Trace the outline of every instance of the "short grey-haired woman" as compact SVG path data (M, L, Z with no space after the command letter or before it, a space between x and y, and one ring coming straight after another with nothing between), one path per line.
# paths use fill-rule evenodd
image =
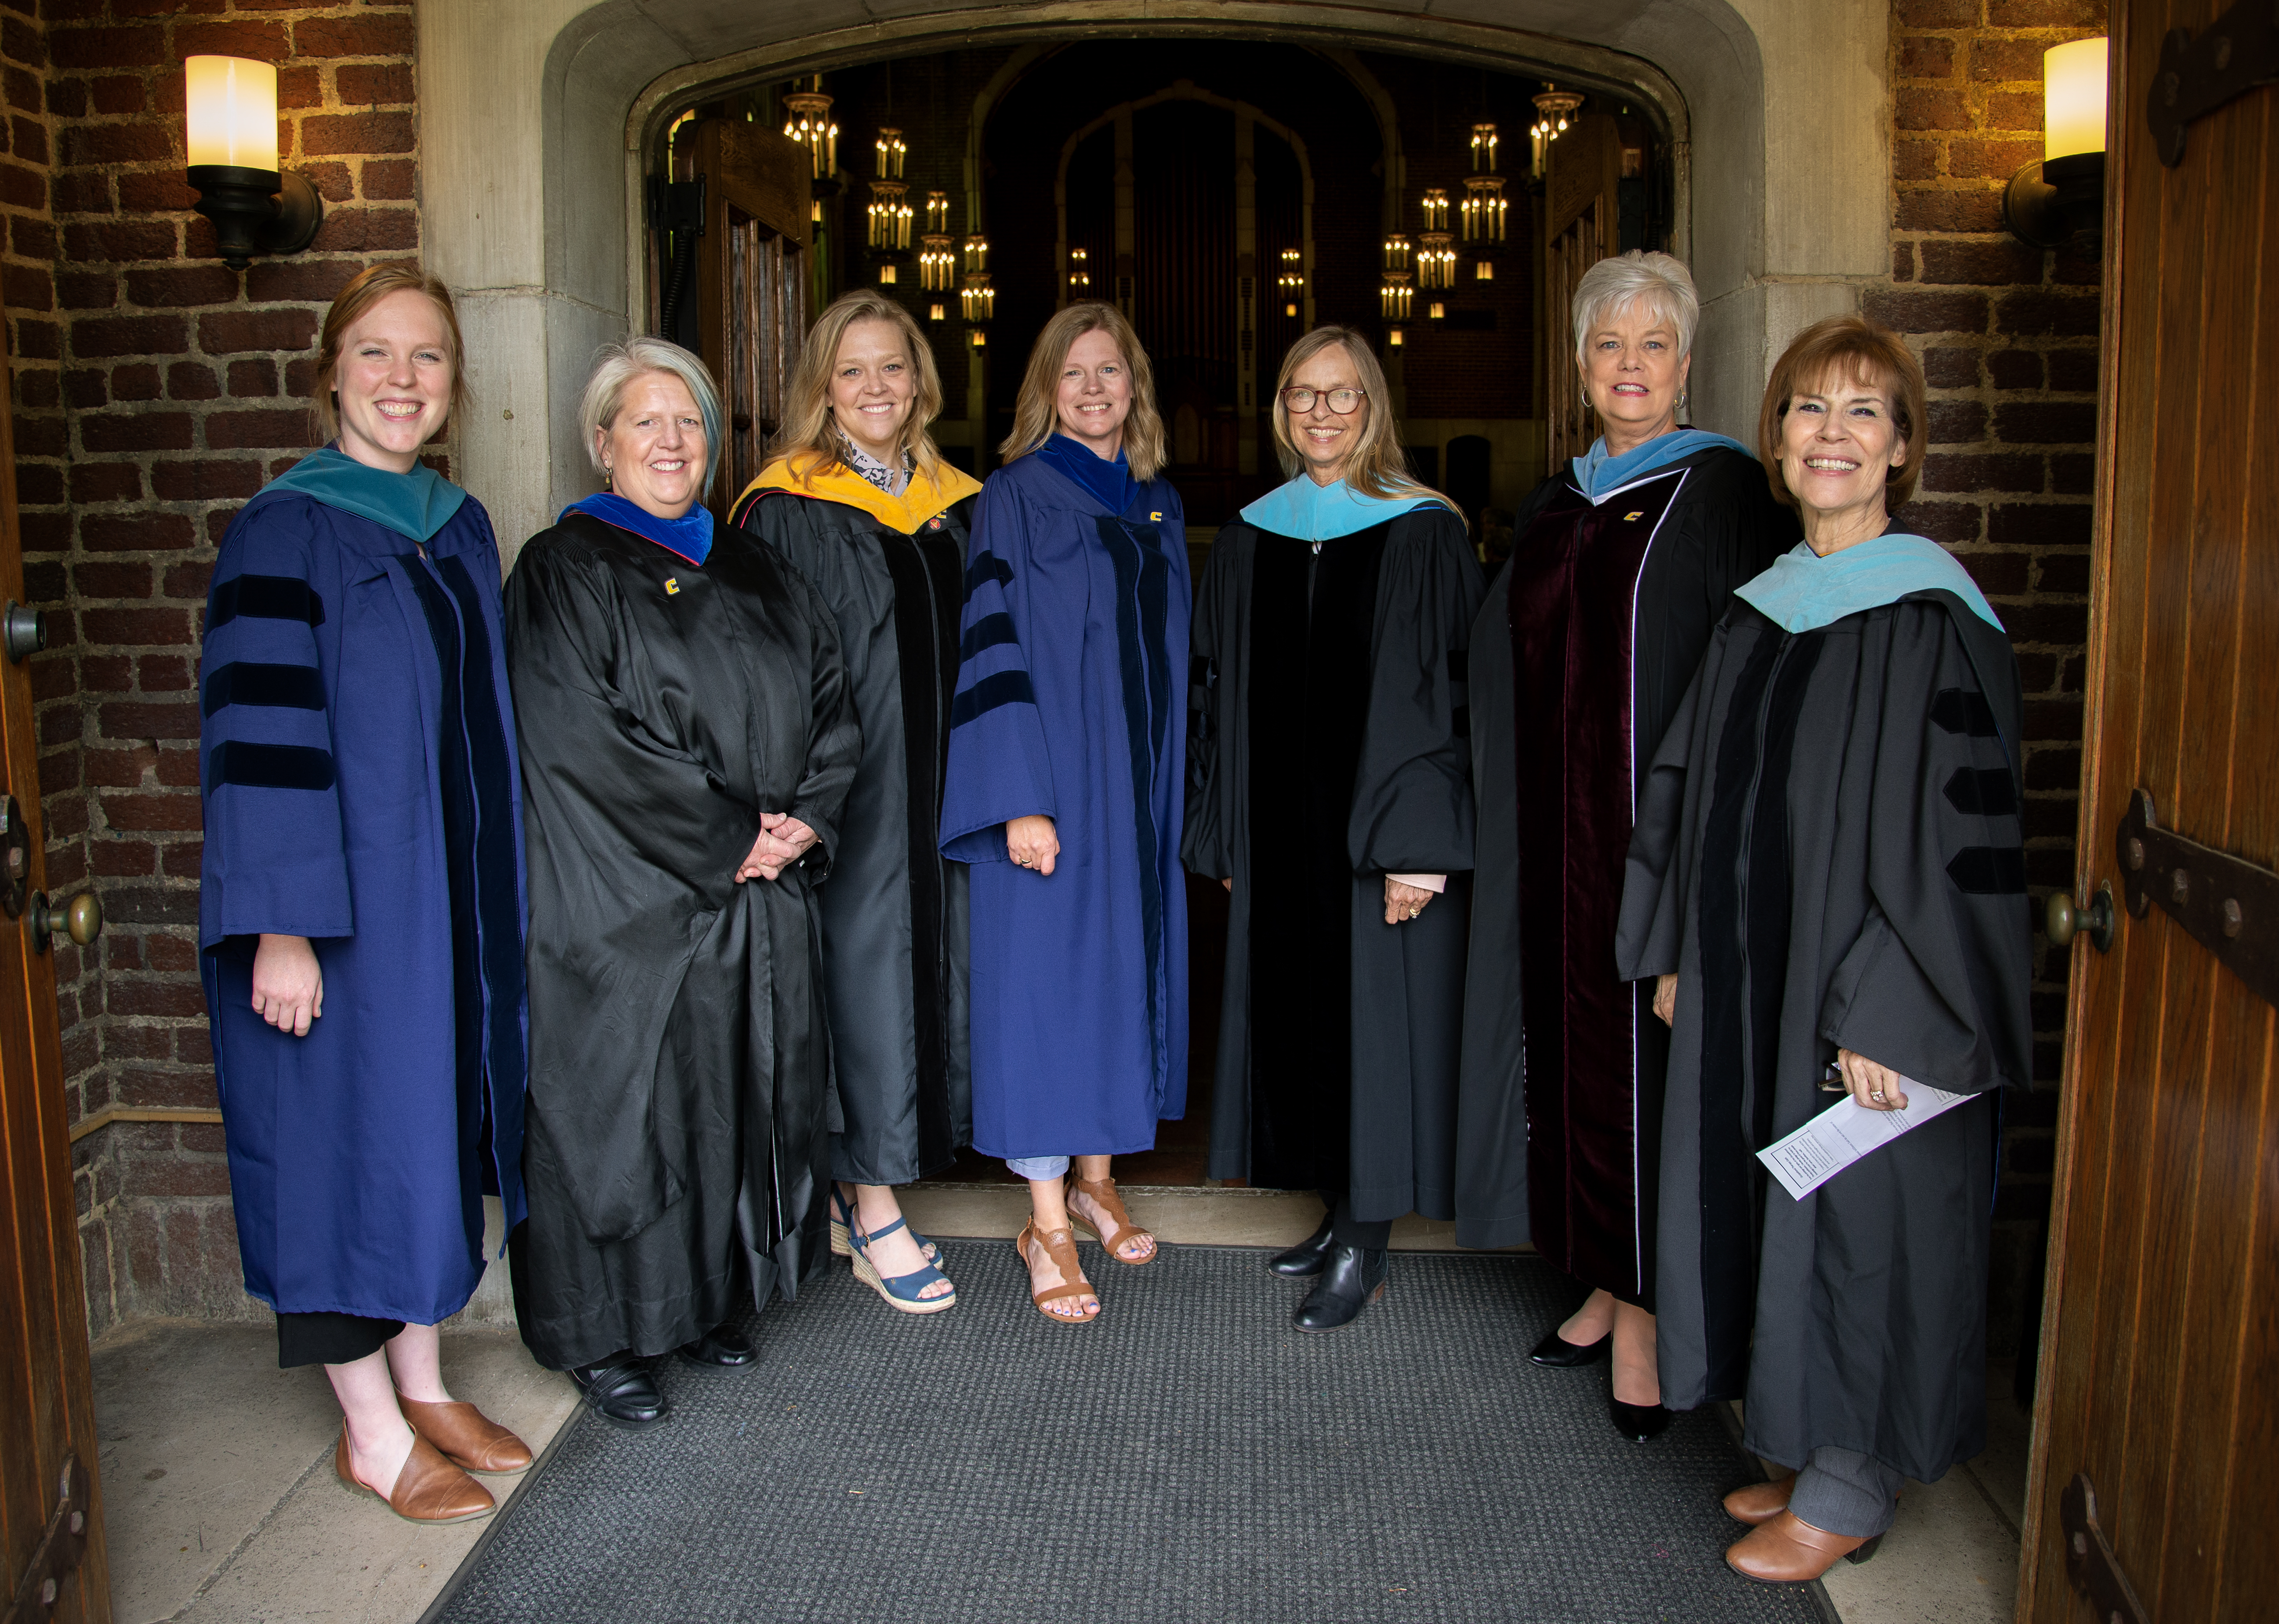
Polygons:
M665 1352L712 1370L748 1368L754 1348L736 1326L748 1286L756 1305L827 1264L828 1055L815 892L829 864L860 747L833 619L804 579L764 543L714 523L703 502L721 442L720 398L699 358L660 339L605 346L583 397L583 429L605 492L573 504L523 548L505 590L505 618L524 779L529 874L532 1075L526 1169L531 1216L517 1244L514 1274L522 1336L541 1364L571 1372L586 1402L607 1421L634 1430L659 1424L671 1408L648 1361Z
M1459 1111L1460 1187L1494 1191L1481 1208L1457 1213L1461 1239L1485 1247L1529 1241L1589 1294L1533 1351L1539 1366L1580 1367L1612 1355L1609 1417L1621 1434L1641 1443L1663 1430L1652 1311L1661 1112L1669 1039L1642 994L1616 978L1614 944L1638 786L1733 592L1798 540L1796 517L1775 500L1755 456L1734 439L1681 425L1700 303L1685 266L1666 254L1633 251L1589 267L1571 302L1577 383L1604 429L1588 454L1552 472L1517 512L1512 553L1469 632L1470 739L1478 816Z

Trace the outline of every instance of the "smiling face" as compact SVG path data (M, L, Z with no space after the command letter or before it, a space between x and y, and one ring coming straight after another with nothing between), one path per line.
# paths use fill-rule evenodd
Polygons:
M1690 371L1690 356L1680 353L1679 336L1674 326L1644 299L1635 299L1602 314L1598 326L1585 333L1579 364L1588 398L1602 422L1609 452L1617 455L1676 427L1677 404Z
M1820 552L1823 538L1839 546L1880 532L1887 517L1885 486L1890 471L1903 464L1910 449L1896 422L1893 395L1887 380L1863 379L1847 367L1792 395L1781 424L1779 463L1783 477L1801 508L1808 539Z
M829 383L833 416L839 427L864 452L893 466L897 461L903 431L910 417L917 388L916 372L902 332L891 322L870 318L849 323L840 339Z
M454 382L449 340L441 310L426 295L406 288L378 301L343 334L333 379L340 425L339 445L342 453L364 465L406 473L416 465L419 448L442 431Z
M1104 330L1094 329L1079 335L1070 346L1062 368L1055 397L1059 430L1074 437L1104 460L1112 460L1121 448L1123 428L1132 405L1132 387L1128 367L1113 338Z
M612 424L596 431L596 445L614 491L648 512L669 520L684 517L702 493L709 454L700 409L687 385L672 372L649 372L627 383Z
M1356 410L1343 417L1331 409L1329 395L1339 391L1361 391L1362 379L1344 344L1331 343L1312 356L1293 371L1287 382L1281 407L1287 414L1287 429L1311 479L1325 486L1339 479L1347 460L1364 438L1372 406L1364 394ZM1301 413L1291 406L1287 391L1301 388L1316 391L1311 410Z

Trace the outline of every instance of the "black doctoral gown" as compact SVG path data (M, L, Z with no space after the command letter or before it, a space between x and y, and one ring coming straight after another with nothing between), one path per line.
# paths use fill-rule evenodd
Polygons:
M1994 1177L1993 1099L1973 1099L1876 1150L1799 1201L1766 1174L1753 1154L1837 1102L1819 1086L1840 1046L1948 1092L1981 1094L2030 1077L2030 947L2014 755L2022 709L2015 663L2006 638L1948 591L1917 592L1793 635L1737 600L1653 762L1628 866L1616 958L1626 979L1678 974L1662 1143L1657 1313L1662 1400L1675 1409L1745 1396L1746 1448L1792 1467L1822 1445L1858 1451L1922 1482L1984 1448L1985 1268Z
M528 943L532 1069L526 1163L531 1218L515 1267L522 1334L541 1363L560 1369L621 1351L660 1354L733 1316L747 1276L758 1302L828 1262L823 1184L834 1119L815 907L860 748L832 615L805 580L756 539L723 528L701 567L628 532L575 512L526 545L506 586L506 626L525 785L531 913ZM733 879L768 812L787 812L816 831L819 844L777 881Z
M1657 1133L1668 1040L1644 993L1621 984L1612 950L1638 785L1733 593L1798 540L1796 517L1774 500L1759 462L1723 442L1624 479L1592 502L1567 468L1543 482L1518 515L1514 550L1469 632L1472 764L1480 811L1464 1019L1459 1145L1467 1187L1485 1192L1466 1244L1493 1247L1528 1242L1562 1272L1630 1302L1652 1306Z
M902 1184L943 1169L972 1138L967 867L941 855L939 835L944 766L958 663L965 551L974 497L950 502L921 475L908 488L915 507L838 468L804 484L780 462L764 471L738 506L736 522L775 548L809 579L835 617L863 751L846 805L831 879L819 901L834 1068L844 1125L833 1142L833 1176L859 1184Z
M1460 517L1433 504L1318 544L1239 521L1219 531L1199 591L1193 629L1186 866L1197 875L1232 879L1209 1172L1262 1186L1349 1191L1355 1217L1367 1222L1416 1212L1444 1221L1460 1213L1454 1110L1474 823L1465 731L1463 638L1478 605L1482 581ZM1411 922L1384 922L1386 873L1446 873L1446 891Z

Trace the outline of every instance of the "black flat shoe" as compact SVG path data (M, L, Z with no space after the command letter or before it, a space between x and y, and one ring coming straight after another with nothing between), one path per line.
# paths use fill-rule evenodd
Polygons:
M685 1361L708 1369L740 1370L753 1367L757 1354L754 1344L731 1324L724 1324L679 1347L678 1355Z
M660 1390L646 1363L629 1353L620 1353L592 1365L571 1368L567 1373L578 1388L583 1402L604 1421L626 1430L644 1431L662 1424L671 1415L671 1405Z
M1591 1344L1575 1344L1563 1339L1555 1328L1535 1346L1530 1356L1532 1362L1545 1367L1569 1368L1586 1367L1608 1358L1611 1352L1611 1330Z
M1324 1267L1309 1294L1293 1317L1299 1330L1311 1332L1333 1330L1349 1324L1370 1304L1385 1294L1389 1271L1389 1257L1385 1250L1366 1250L1333 1243Z
M1609 1417L1615 1429L1622 1436L1634 1443L1646 1443L1663 1433L1670 1423L1673 1413L1659 1403L1648 1406L1633 1406L1614 1398L1609 1395Z
M1335 1245L1332 1239L1333 1214L1325 1214L1319 1228L1305 1241L1277 1254L1268 1264L1270 1270L1278 1275L1290 1278L1308 1277L1321 1274Z

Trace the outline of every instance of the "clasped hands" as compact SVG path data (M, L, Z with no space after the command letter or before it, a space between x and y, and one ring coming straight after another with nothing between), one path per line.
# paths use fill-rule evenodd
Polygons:
M1846 1090L1861 1109L1884 1112L1906 1108L1909 1101L1902 1088L1903 1077L1892 1069L1847 1049L1839 1049L1835 1064ZM1667 1024L1673 1024L1677 975L1671 973L1657 977L1652 1011Z
M761 818L761 830L749 854L737 869L734 878L740 884L755 877L774 881L817 842L814 830L787 813L763 813Z

